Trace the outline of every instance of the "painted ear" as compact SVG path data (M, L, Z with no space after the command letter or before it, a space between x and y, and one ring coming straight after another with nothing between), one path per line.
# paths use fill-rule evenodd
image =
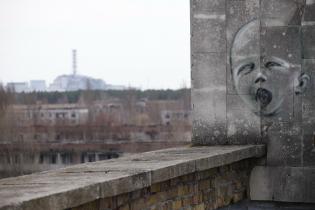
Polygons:
M307 74L303 73L302 73L298 79L298 83L295 89L295 93L298 94L296 95L304 93L310 81L310 77Z

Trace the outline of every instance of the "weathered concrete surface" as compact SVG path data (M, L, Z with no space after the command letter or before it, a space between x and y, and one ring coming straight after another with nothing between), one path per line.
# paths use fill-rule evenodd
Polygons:
M313 186L312 174L305 174L304 169L315 170L315 145L314 141L315 131L315 32L315 0L224 0L220 1L198 0L191 0L191 42L193 129L192 142L196 145L227 145L266 144L267 148L266 168L261 168L261 172L264 182L251 183L254 190L270 196L260 197L269 200L281 200L291 202L315 202L312 196L313 192L304 186ZM281 184L283 180L292 182L292 186L276 185L268 186L274 179L276 173L272 171L273 176L269 176L270 169L275 167L285 168L282 179L276 181ZM291 174L292 179L286 179L284 174ZM290 195L285 191L293 191ZM222 74L224 67L227 71Z
M302 30L303 40L303 58L306 59L314 59L315 57L315 41L314 37L315 31L315 25L306 25L308 26L303 26Z
M258 143L262 143L261 130L261 120L253 113L244 106L239 96L237 95L227 95L227 142L234 144L250 144L254 142Z
M315 205L313 204L307 204L293 203L273 202L267 202L269 201L264 202L260 201L253 201L245 200L238 203L225 207L218 209L219 210L313 210L315 209Z
M251 200L263 200L284 202L309 203L315 203L315 168L307 167L264 167L258 166L253 169L250 178L250 196Z
M192 26L191 35L191 48L193 52L203 53L224 52L226 51L225 47L226 43L225 34L226 27L225 26L225 21L226 17L225 14L225 10L226 0L205 1L203 0L191 0L191 28Z
M264 19L271 18L274 20L263 23L264 24L268 26L286 26L301 25L301 20L303 15L305 4L305 0L261 0L261 18Z
M193 129L193 143L197 145L240 144L258 144L262 142L276 144L273 140L279 138L279 133L275 134L274 130L281 131L284 123L300 123L301 129L308 116L306 112L310 112L313 105L312 96L308 94L296 94L299 76L304 73L308 75L310 79L307 83L306 92L313 92L314 78L312 74L313 68L311 60L315 54L314 30L315 22L315 0L225 0L219 1L197 0L191 0L191 42ZM260 74L264 74L266 78L258 86L267 90L273 95L272 100L269 105L270 111L262 114L257 100L256 81ZM255 67L251 73L239 78L233 77L233 70L242 64L247 64L251 61ZM285 75L274 69L270 70L266 67L267 63L274 65L276 60L282 63L287 70L292 73ZM300 145L292 145L297 153L303 149L301 139L294 136L289 136L291 140L295 140ZM293 157L292 165L301 166L303 161L303 157ZM272 124L271 133L267 132ZM252 22L256 27L249 26ZM306 84L303 80L300 84Z
M226 138L226 64L225 59L227 51L226 48L226 0L215 0L211 1L199 0L191 0L191 48L192 54L191 58L192 72L192 106L194 111L193 124L193 134L195 134L193 138L197 144L205 144L210 140L214 139L221 144L225 144Z
M29 210L42 209L66 209L90 202L100 198L112 196L144 188L153 184L191 173L229 164L241 160L254 157L260 157L265 154L265 150L264 146L216 146L212 147L191 147L175 148L143 153L117 159L79 165L53 171L44 172L31 175L5 179L0 180L0 210L17 209Z
M304 16L303 20L303 24L306 25L314 25L315 23L315 1L313 0L306 0L306 4Z

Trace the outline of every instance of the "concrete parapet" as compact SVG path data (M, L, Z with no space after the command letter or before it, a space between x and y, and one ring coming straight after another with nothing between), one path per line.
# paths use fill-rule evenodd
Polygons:
M165 202L174 207L169 209L180 209L185 202L196 209L211 209L229 204L233 201L238 201L245 197L250 172L255 163L252 159L265 155L265 147L259 146L224 146L202 147L182 147L143 153L117 159L77 165L61 169L13 178L9 178L0 180L0 210L17 209L21 210L52 209L127 209L145 209ZM113 201L110 199L120 199L120 207L105 207ZM209 173L206 171L212 171L216 176L204 178L199 177ZM138 193L146 195L145 201L141 198L132 199L132 195L136 198ZM172 188L176 189L172 198L166 196ZM207 205L214 198L216 206ZM197 192L189 193L189 185L192 191L197 186ZM165 184L169 187L165 190L161 190ZM145 205L138 208L130 205ZM73 208L84 204L84 207ZM184 183L183 179L189 181ZM141 204L142 200L146 204Z

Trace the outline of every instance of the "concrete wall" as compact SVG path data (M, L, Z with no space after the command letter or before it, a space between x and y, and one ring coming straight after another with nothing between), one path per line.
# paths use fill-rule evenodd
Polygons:
M315 109L314 97L315 49L315 0L191 0L191 43L193 130L193 143L197 145L236 144L253 144L266 143L268 148L266 166L258 169L253 174L253 178L251 198L258 200L270 200L294 202L315 202L314 192L315 186L315 143L314 139ZM260 184L271 183L271 190L262 192ZM290 193L283 189L291 189Z
M224 206L241 200L247 196L250 171L265 153L265 146L244 146L186 147L181 147L136 154L114 159L90 163L81 164L60 169L11 178L0 179L0 210L10 210L14 209L25 210L40 210L44 209L63 210L76 210L80 209L89 210L148 210L158 209L177 210L182 209L209 210Z

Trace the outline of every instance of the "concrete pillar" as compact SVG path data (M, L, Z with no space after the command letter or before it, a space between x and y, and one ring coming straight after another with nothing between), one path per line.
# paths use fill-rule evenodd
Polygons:
M59 151L57 154L57 157L56 164L61 165L63 164L62 161L61 155Z
M225 58L227 54L226 43L226 0L203 1L191 0L191 53L192 85L192 106L194 111L193 120L193 142L197 144L206 144L210 143L214 144L221 143L225 143L226 139L226 95L227 91L226 86L226 62Z

